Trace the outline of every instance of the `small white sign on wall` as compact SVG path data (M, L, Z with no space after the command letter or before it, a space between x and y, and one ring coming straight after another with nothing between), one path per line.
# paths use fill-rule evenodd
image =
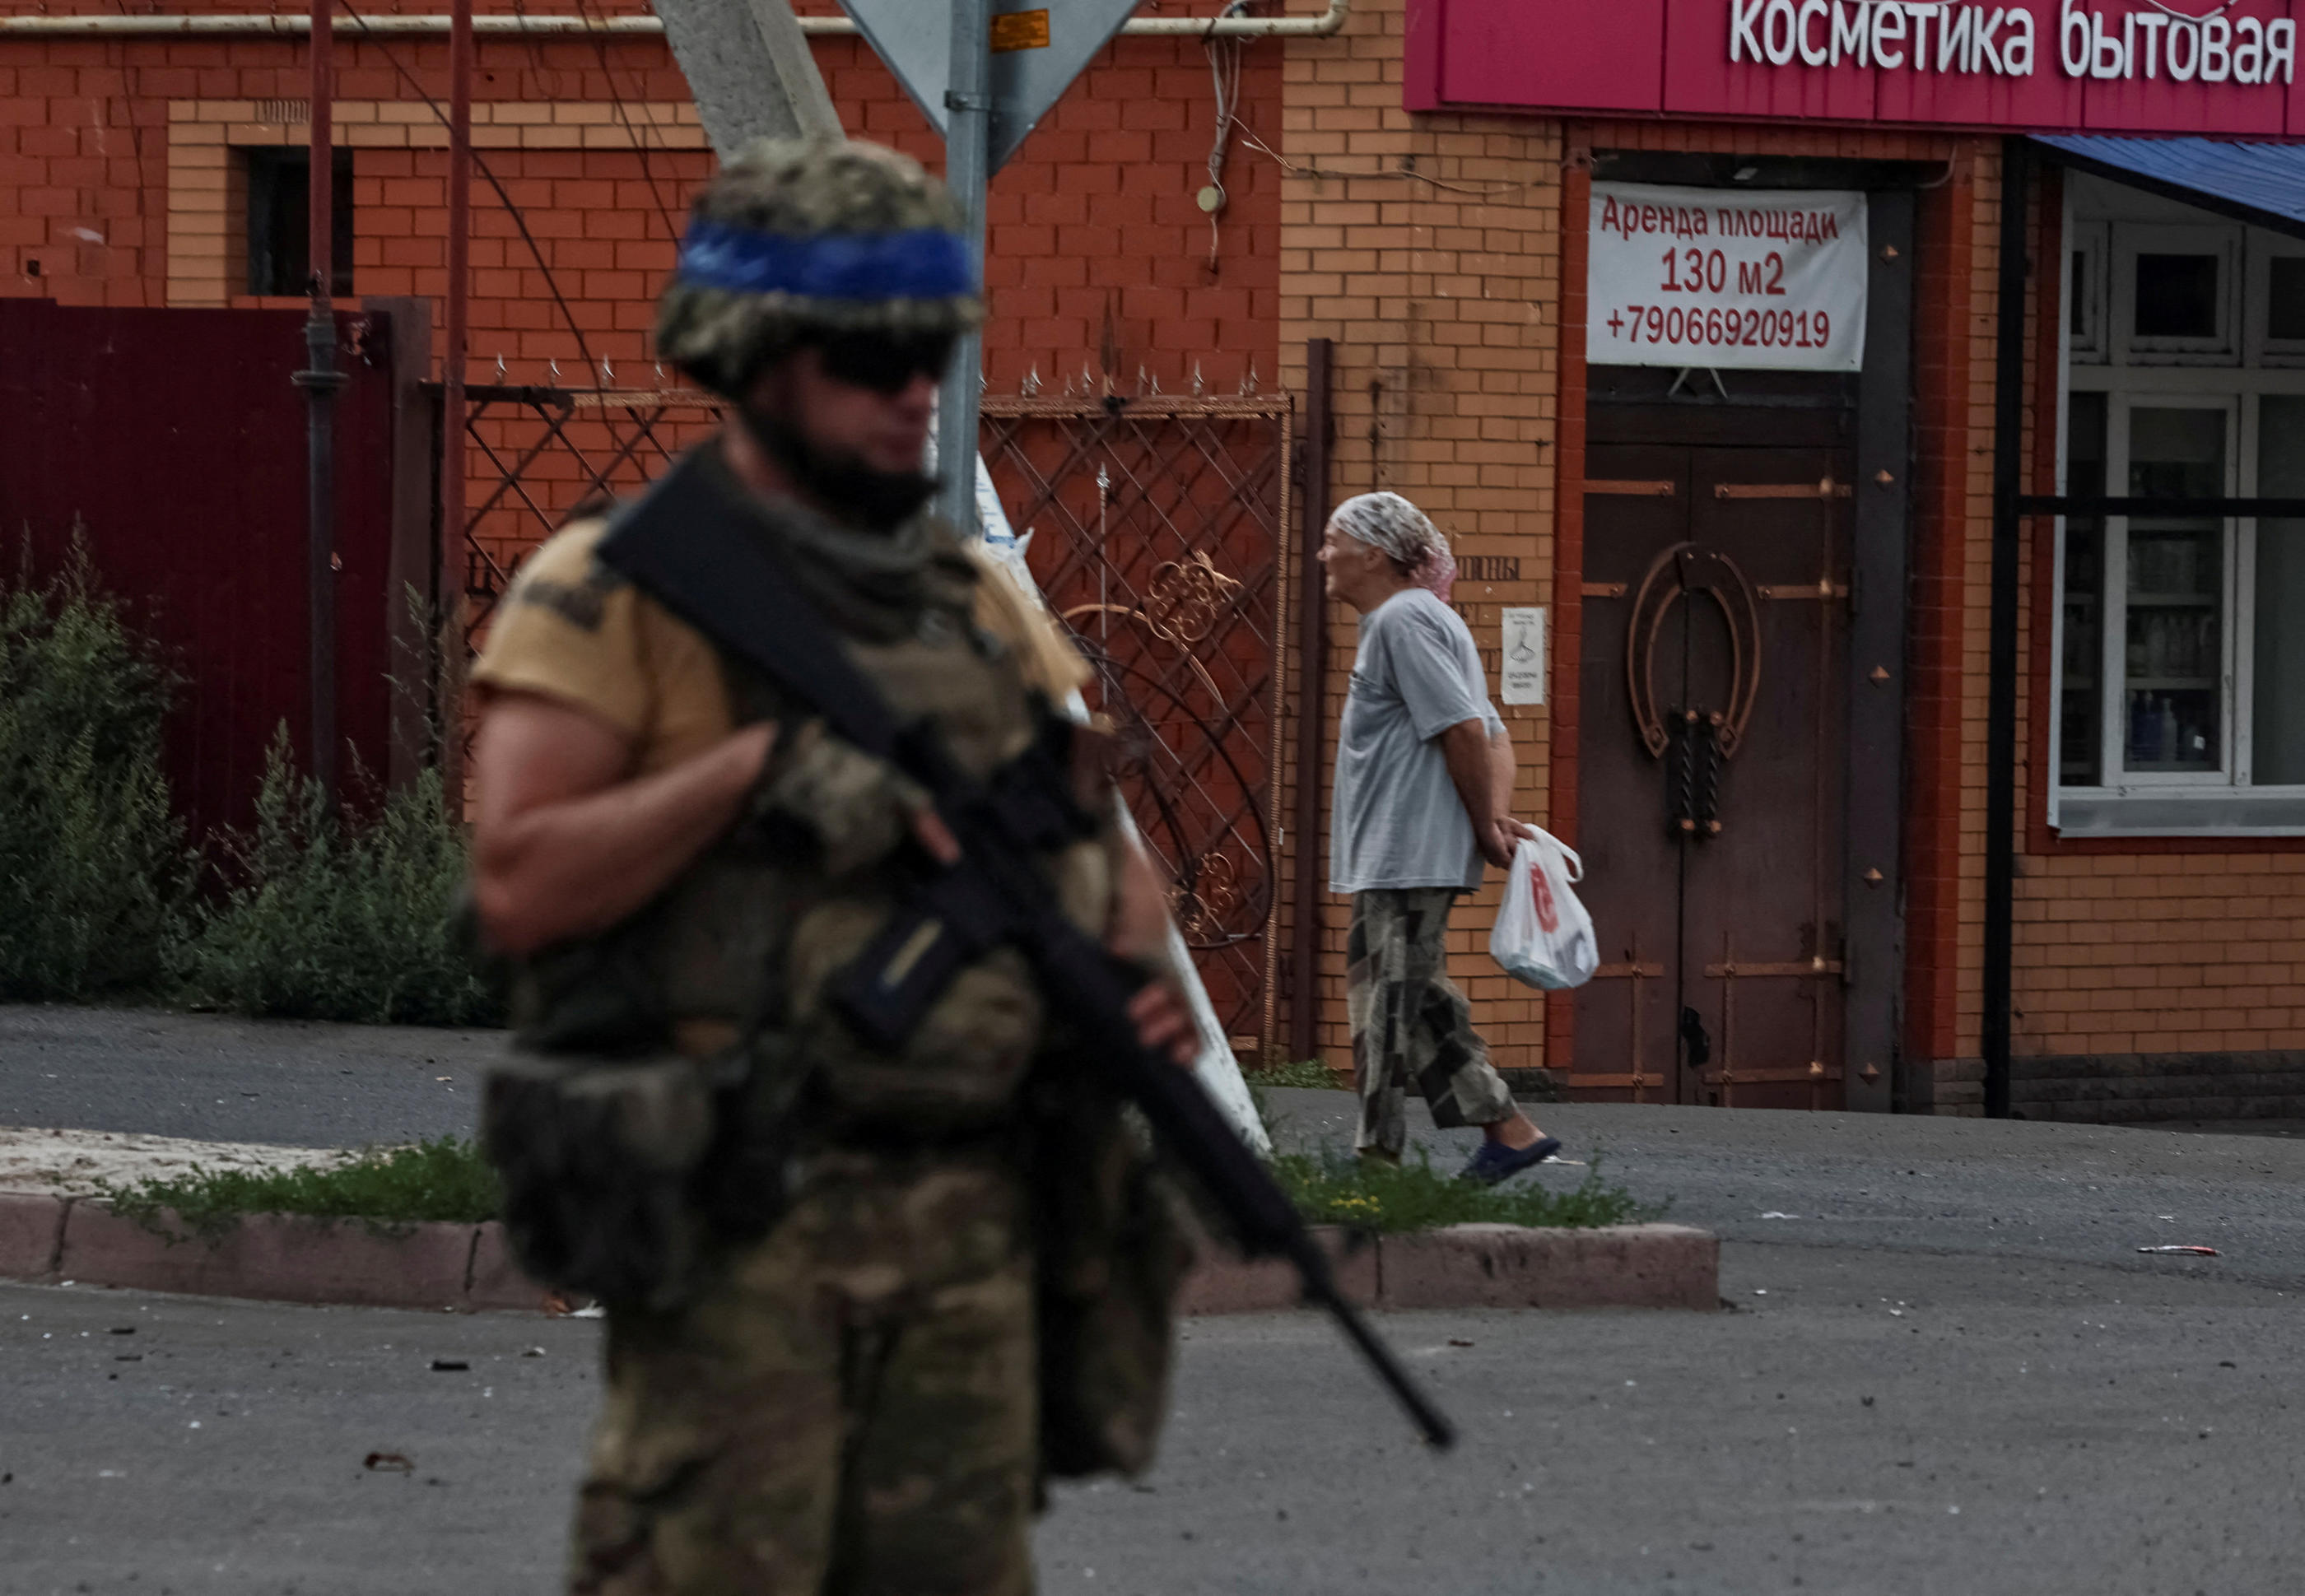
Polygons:
M1541 607L1509 607L1501 609L1502 639L1500 700L1507 706L1544 705L1546 665L1545 628L1546 611Z

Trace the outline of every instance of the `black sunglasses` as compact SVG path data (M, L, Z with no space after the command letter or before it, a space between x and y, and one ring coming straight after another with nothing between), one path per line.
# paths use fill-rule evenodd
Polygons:
M901 392L920 376L940 379L950 361L957 341L952 334L934 334L899 338L881 334L857 333L829 337L820 345L821 370L836 381L890 396Z

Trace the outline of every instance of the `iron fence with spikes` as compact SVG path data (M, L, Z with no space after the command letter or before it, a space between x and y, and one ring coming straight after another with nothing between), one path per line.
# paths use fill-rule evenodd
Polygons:
M1216 1008L1238 1047L1263 1050L1272 1043L1282 640L1287 624L1291 401L1255 395L1253 378L1231 398L1193 395L1163 395L1148 376L1129 396L1084 369L1061 397L1042 397L1036 370L1018 395L984 398L980 446L1049 605L1071 628L1099 672L1092 706L1110 717L1120 737L1122 787L1142 831L1174 883L1173 906ZM711 395L669 386L616 389L604 362L599 388L497 383L468 386L465 424L472 472L466 525L457 531L467 648L476 649L522 557L568 520L641 489L668 462L718 427L720 406Z

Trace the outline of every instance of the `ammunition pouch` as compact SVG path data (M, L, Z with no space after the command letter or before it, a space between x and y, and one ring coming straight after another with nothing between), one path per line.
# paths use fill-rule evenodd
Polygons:
M1150 1466L1167 1413L1173 1365L1177 1295L1195 1255L1172 1190L1116 1099L1076 1082L1037 1106L1033 1161L1042 1468L1047 1478L1069 1479L1115 1472L1133 1475Z
M671 1054L609 1058L515 1053L488 1075L481 1110L481 1141L504 1187L504 1227L515 1256L532 1278L565 1292L662 1312L693 1296L721 1248L764 1235L788 1201L797 1140L795 1102L805 1080L755 1046L707 1062Z

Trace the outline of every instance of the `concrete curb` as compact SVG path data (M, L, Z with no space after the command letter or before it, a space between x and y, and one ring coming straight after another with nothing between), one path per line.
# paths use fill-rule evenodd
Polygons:
M90 1285L274 1301L462 1311L542 1311L549 1293L519 1273L498 1225L420 1224L392 1227L277 1215L250 1216L215 1241L171 1241L88 1200L0 1193L0 1280ZM1334 1227L1316 1229L1350 1301L1378 1310L1468 1308L1657 1308L1709 1311L1718 1305L1718 1240L1708 1233L1681 1226L1642 1225L1589 1230L1533 1230L1501 1225L1474 1225L1374 1239L1357 1248ZM1191 1316L1273 1312L1296 1306L1294 1271L1272 1261L1245 1262L1211 1246L1183 1289L1180 1311Z

